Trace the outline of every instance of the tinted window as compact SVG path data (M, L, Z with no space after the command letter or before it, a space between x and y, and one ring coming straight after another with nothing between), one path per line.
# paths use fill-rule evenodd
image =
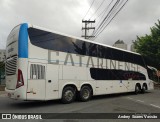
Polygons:
M106 47L99 45L98 47L98 51L97 56L101 58L112 59L113 58L112 55L112 48Z
M135 80L146 80L146 78L144 74L138 72L132 71L114 70L116 69L104 69L94 68L90 68L90 73L92 78L96 80L132 80L130 79Z
M136 64L138 64L144 67L145 67L145 65L143 61L141 56L130 53L116 49L99 45L87 42L77 39L61 35L54 33L49 32L33 28L29 28L28 31L30 40L32 44L42 48L52 50L65 52L77 54L97 57L109 59L122 61L126 62L130 62Z
M112 49L112 59L115 60L124 61L123 53L125 53L123 51L115 49Z
M82 49L82 42L75 39L74 39L67 37L56 34L49 32L44 31L32 28L29 28L28 33L29 31L29 36L32 44L45 49L60 51L67 52L78 53L76 52L83 53L81 47Z
M33 28L29 28L28 30L29 36L30 39L32 44L45 49L60 51L65 52L77 54L83 55L96 56L97 56L97 45L95 44L90 43L86 42L76 39L69 37L64 36L57 34Z

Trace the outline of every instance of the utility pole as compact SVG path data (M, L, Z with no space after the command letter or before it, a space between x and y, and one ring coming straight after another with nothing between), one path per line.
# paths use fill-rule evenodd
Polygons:
M82 27L82 31L85 30L85 35L82 35L82 37L84 37L86 39L93 37L94 37L96 36L91 36L87 35L87 30L93 29L94 31L95 27L87 27L87 25L91 23L92 26L92 23L95 23L95 19L94 21L86 20L82 20L82 23L85 23L85 27Z

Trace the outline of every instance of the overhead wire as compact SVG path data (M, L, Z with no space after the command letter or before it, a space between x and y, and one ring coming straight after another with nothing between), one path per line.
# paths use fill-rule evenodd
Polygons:
M124 6L128 0L118 9L118 10L113 16L108 23L109 24L106 24L102 30L101 29L100 34L105 28L105 27L109 25L110 23L115 17ZM108 20L109 20L109 19L108 18ZM98 33L98 35L99 35L99 34Z
M97 28L95 33L94 34L97 32L99 31L97 30L100 30L108 19L111 15L112 11L113 11L120 1L121 0L117 0L115 4L113 6L105 17L99 25L98 28Z
M115 9L115 8L118 4L120 1L121 0L117 0L112 7L108 13L107 11L107 14L103 19L99 25L99 26L95 28L97 28L92 34L92 36L99 32L99 30L103 27L107 20L106 20L111 13L112 13L113 9ZM110 6L113 1L114 0L112 0L110 4L109 4ZM109 6L108 7L109 9ZM97 23L97 25L98 25L98 24Z
M91 20L98 11L105 1L106 0L103 0L99 6L96 10L91 16L90 18Z
M101 34L103 31L111 22L115 17L122 9L126 4L128 1L128 0L125 1L125 2L115 14L110 20L104 27L101 31L98 31L100 32L96 35L95 36L93 40L95 40L99 34Z
M92 7L94 2L96 1L94 0L93 0L90 7L83 18L84 20L85 18L89 12Z
M112 0L106 8L95 18L96 21L98 17L99 18L102 14L104 15L107 11L114 0Z
M115 0L111 0L111 1L107 7L98 15L95 19L97 22L97 23L101 20L99 19L99 21L97 21L97 18L98 18L103 14L103 17L113 2ZM92 32L92 36L93 36L93 35L96 31L95 30ZM96 28L98 24L96 25L95 29ZM94 37L90 37L92 38Z
M106 17L104 18L104 22L101 25L99 25L99 28L97 29L97 32L100 30L105 26L105 24L110 20L110 18L112 18L112 16L114 16L114 15L118 9L119 10L119 6L121 6L122 3L123 3L123 1L121 2L120 0L117 0L117 2L115 3L115 5L113 6L113 9L110 10ZM98 30L98 29L100 29ZM95 33L94 34L95 34Z
M124 1L126 0L116 0L114 3L114 0L111 0L111 1L107 7L100 13L99 13L95 19L96 21L98 18L98 23L95 28L97 29L92 32L92 36L96 36L91 38L91 39L95 40L103 31L111 22L115 17L122 9L126 4L128 1L129 0ZM98 8L95 11L90 17L89 20L93 18L99 10L105 1L106 0L104 0L99 4ZM96 0L93 0L90 6L90 7L85 15L83 19L85 19L86 15L87 16L91 9L95 1ZM112 4L112 8L111 6Z

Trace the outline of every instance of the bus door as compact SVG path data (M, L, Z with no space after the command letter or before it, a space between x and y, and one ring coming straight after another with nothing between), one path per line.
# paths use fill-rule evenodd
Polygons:
M46 98L44 99L49 100L54 99L58 99L59 91L58 87L59 85L59 81L58 83L59 79L59 74L60 76L59 69L59 65L49 64L47 64L46 77Z
M27 89L27 100L45 100L45 90L46 74L46 64L37 63L33 63L29 62L28 73L28 82L27 86L28 84Z

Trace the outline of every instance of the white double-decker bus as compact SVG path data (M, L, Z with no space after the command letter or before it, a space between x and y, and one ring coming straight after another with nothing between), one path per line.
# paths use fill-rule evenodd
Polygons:
M61 99L63 103L70 103L74 101L76 97L83 101L88 101L92 96L97 95L118 93L129 92L134 92L138 93L153 89L153 82L149 79L147 71L147 67L141 55L140 54L116 48L102 44L79 38L56 32L35 26L30 24L25 23L17 26L11 31L9 35L7 40L6 55L6 86L5 90L7 91L9 97L14 99L29 100L46 100Z

